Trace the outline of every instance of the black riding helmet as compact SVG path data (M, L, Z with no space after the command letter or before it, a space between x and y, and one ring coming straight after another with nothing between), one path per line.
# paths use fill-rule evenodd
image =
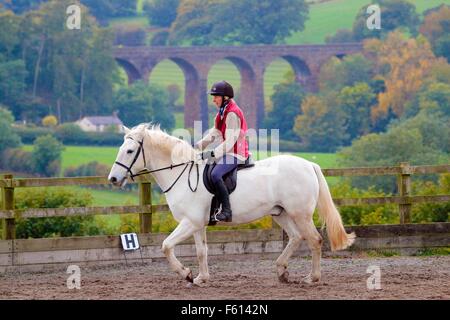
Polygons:
M234 96L234 91L232 86L227 82L223 80L213 84L210 91L208 92L210 95L217 96L228 96L229 98L233 98Z

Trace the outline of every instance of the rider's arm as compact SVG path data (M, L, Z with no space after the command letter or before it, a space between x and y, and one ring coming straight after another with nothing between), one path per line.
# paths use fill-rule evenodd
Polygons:
M226 118L226 122L225 139L223 143L222 143L214 149L214 157L218 159L224 155L228 152L232 151L233 147L237 141L240 133L240 129L241 125L239 117L233 112L229 112Z
M199 140L195 145L195 148L202 150L208 146L211 143L215 141L215 139L219 138L221 136L221 132L214 127L210 129L203 139Z

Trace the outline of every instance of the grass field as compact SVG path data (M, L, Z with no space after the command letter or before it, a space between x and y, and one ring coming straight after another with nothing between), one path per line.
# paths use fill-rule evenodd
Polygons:
M88 146L65 146L65 149L62 154L62 168L63 172L66 168L73 166L79 166L82 164L86 164L93 161L96 161L102 164L111 165L115 160L118 148L114 147ZM32 145L27 145L23 148L28 151L32 150Z

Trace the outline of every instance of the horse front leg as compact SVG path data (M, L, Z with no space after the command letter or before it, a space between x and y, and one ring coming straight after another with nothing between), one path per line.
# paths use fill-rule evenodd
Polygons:
M207 256L206 233L206 227L204 227L203 230L200 230L194 233L194 237L196 246L197 256L199 264L199 274L194 280L194 284L200 286L206 284L210 277L208 269Z
M198 231L198 227L194 226L188 219L183 219L175 229L163 242L162 246L162 250L166 257L173 271L175 271L180 274L183 278L192 283L193 281L192 273L190 269L183 266L181 262L177 259L174 253L174 247L179 243L185 240L194 234L194 232Z

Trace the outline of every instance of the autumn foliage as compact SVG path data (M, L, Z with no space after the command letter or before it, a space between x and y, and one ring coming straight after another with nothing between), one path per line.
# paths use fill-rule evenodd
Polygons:
M430 71L433 67L442 63L446 63L445 59L435 57L432 51L429 43L424 37L412 38L407 38L399 32L393 32L387 37L386 41L382 42L376 39L372 39L365 42L365 47L370 55L374 58L377 70L385 82L386 90L378 95L379 104L372 109L372 121L387 114L390 108L397 117L402 116L404 112L406 103L412 99L421 87L426 79L431 75ZM378 47L378 52L373 49Z

